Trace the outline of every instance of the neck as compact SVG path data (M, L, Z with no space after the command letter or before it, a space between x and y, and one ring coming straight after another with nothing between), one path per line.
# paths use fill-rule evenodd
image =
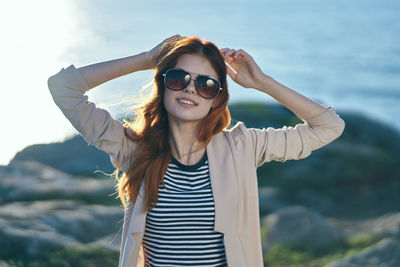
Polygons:
M198 162L203 154L204 154L205 148L204 144L200 143L197 139L199 131L199 122L184 122L180 121L170 120L169 123L170 138L169 141L170 142L172 155L180 162L187 165L192 165Z

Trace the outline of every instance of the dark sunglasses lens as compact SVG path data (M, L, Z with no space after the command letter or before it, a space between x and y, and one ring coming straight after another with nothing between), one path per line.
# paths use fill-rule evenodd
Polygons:
M203 76L198 76L196 80L197 82L197 88L199 92L199 94L206 98L210 98L209 99L216 97L217 93L218 94L220 87L219 82L211 78Z
M166 75L166 79L165 80L167 88L174 90L181 90L187 86L187 85L190 81L190 75L184 71L182 70L169 70Z

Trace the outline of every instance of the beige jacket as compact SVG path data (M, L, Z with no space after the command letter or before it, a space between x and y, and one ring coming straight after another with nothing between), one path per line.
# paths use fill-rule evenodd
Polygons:
M317 149L331 142L340 136L344 129L345 124L330 105L327 111L293 127L284 127L277 129L270 127L263 129L246 128L242 122L237 123L233 128L214 135L207 147L207 152L212 188L215 204L215 231L224 233L224 241L228 267L263 267L263 260L260 231L258 190L256 168L266 162L275 161L297 160L309 156L313 150ZM72 65L49 78L48 85L52 96L55 102L72 124L87 142L108 153L114 166L126 171L129 161L123 167L119 164L135 149L135 144L125 137L122 123L113 119L107 111L96 107L94 103L88 102L88 98L84 93L90 89L83 77L75 67ZM144 208L144 187L142 183L138 198L134 206L129 204L124 216L123 230L121 244L119 267L144 266L144 256L142 240L144 234L146 215Z

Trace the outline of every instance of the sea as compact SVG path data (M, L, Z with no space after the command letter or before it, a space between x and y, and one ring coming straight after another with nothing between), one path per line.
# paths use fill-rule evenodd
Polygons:
M87 1L77 2L93 33L98 36L96 50L91 43L82 44L76 52L83 65L112 57L125 56L150 49L159 42L172 35L198 36L213 42L221 48L225 47L244 50L253 56L264 72L285 85L326 106L333 106L338 113L346 111L358 112L391 125L400 130L400 36L400 0L341 0L331 1L321 0L273 1L269 0L195 1L169 1ZM92 95L101 102L109 104L128 94L136 94L142 84L152 78L152 72L145 71L106 85L113 93L118 92L118 97L104 96L104 92ZM230 103L242 101L276 102L273 98L255 90L242 88L229 79ZM112 107L113 112L117 113L118 108Z

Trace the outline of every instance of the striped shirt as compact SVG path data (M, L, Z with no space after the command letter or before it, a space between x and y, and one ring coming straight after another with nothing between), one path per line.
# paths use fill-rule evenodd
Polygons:
M143 241L144 250L146 257L146 266L156 267L177 266L227 266L222 233L214 231L215 210L208 165L207 154L206 152L201 160L195 165L183 165L172 157L164 178L165 188L161 182L158 191L158 201L156 206L152 210L147 213L146 222L146 226Z

